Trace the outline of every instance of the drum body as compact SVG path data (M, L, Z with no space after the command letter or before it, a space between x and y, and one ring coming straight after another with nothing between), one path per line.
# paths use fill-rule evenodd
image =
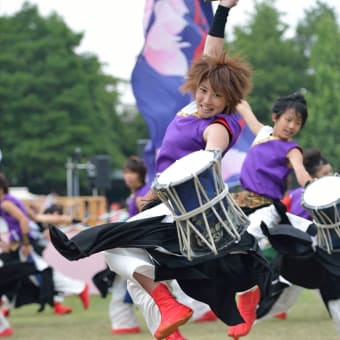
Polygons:
M207 255L212 253L217 254L219 250L224 249L232 243L240 240L241 235L249 224L248 218L236 204L231 197L221 175L221 154L218 150L206 151L201 150L187 155L174 163L157 177L152 186L160 198L169 208L175 218L181 252L189 259Z
M317 243L319 247L324 249L329 253L336 252L340 252L340 175L333 175L331 176L325 176L314 181L304 189L302 199L302 204L312 217L314 222L317 227Z

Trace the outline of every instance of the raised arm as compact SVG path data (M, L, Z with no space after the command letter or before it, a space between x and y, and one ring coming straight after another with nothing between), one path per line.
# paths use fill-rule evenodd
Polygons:
M305 168L303 164L303 156L300 150L296 148L293 148L288 152L287 157L291 166L293 169L296 176L297 181L299 185L304 187L308 182L313 180Z
M253 112L248 102L244 100L242 100L236 107L236 111L241 115L252 132L255 136L256 136L263 127L264 126L257 118Z
M213 21L206 39L203 54L210 56L215 56L221 54L224 48L224 39L225 27L227 20L228 15L231 8L237 5L238 0L220 0L216 11L214 16Z

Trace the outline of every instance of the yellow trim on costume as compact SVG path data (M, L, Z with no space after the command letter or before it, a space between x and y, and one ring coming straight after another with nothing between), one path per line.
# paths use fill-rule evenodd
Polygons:
M179 116L186 117L190 116L194 116L198 118L200 118L198 114L198 112L188 113L189 112L180 111L176 114Z
M274 136L271 135L255 142L252 146L263 143L273 140L282 140L278 137Z

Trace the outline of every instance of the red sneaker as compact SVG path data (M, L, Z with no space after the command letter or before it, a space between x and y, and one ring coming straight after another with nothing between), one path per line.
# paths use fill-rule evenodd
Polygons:
M10 336L14 333L13 332L12 328L8 328L0 332L0 337L3 337Z
M56 302L54 305L54 314L57 315L61 315L68 314L72 312L72 308L64 305L59 302Z
M186 340L186 338L182 335L178 329L177 330L165 338L165 340Z
M10 310L7 308L3 307L3 309L2 307L0 311L3 315L3 316L7 317L10 316ZM3 298L0 298L0 306L1 308L4 304L4 302Z
M238 308L241 315L245 322L234 326L230 326L228 329L228 336L232 337L236 340L240 337L247 335L250 331L253 324L256 318L256 309L258 304L260 300L260 288L255 289L247 292L240 295L238 302Z
M153 299L159 308L161 319L159 327L155 330L154 337L159 340L163 339L175 332L179 326L187 322L191 317L193 313L192 309L178 302L170 292L168 288L163 284L159 284L150 294Z
M205 313L200 317L194 320L195 323L208 322L216 321L218 319L214 312L210 310Z
M283 313L279 313L275 315L274 314L274 318L283 319L281 320L286 320L287 318L287 313L285 312L281 312Z
M124 328L116 329L112 329L112 334L126 334L139 333L141 332L141 328L139 327L134 327L130 328Z
M8 309L3 308L1 311L3 315L3 316L8 317L10 316L10 310Z
M88 309L90 300L89 289L89 287L87 283L86 282L84 290L79 294L79 298L80 298L84 309Z

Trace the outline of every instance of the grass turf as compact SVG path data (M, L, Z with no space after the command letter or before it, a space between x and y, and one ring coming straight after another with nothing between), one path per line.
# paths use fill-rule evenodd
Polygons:
M153 339L146 327L142 316L137 310L137 314L142 328L142 333L130 335L112 335L108 312L109 296L105 299L98 296L92 296L89 310L83 311L80 301L77 297L65 297L65 303L73 308L73 313L68 315L56 316L48 305L43 313L38 313L36 305L25 306L11 311L9 320L15 333L8 339L39 340L88 340L104 340L108 339L115 340L140 340ZM250 334L242 339L253 340L294 340L298 339L305 340L338 340L333 323L330 319L326 310L318 295L313 291L304 290L297 302L289 313L287 320L269 319L255 324ZM227 326L219 321L196 324L190 321L179 329L188 340L209 340L232 339L227 337Z

